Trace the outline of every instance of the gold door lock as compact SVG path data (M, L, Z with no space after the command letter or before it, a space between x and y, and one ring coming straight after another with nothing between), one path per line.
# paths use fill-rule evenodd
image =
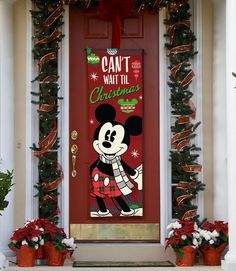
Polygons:
M76 164L77 157L78 147L76 144L75 145L74 143L71 147L72 159L72 170L71 174L74 179L77 175Z

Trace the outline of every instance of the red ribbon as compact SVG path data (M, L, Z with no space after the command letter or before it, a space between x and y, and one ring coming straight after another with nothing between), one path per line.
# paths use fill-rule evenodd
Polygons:
M50 75L52 76L47 76L43 79L42 84L50 83L53 82L57 81L57 76Z
M195 172L201 172L202 168L202 165L186 165L181 167L183 168L182 169L186 172L190 173Z
M189 129L178 133L173 136L171 142L172 140L172 144L173 144L185 138L191 134L192 132L193 134L193 128L191 128Z
M185 77L181 82L180 85L183 87L187 86L191 83L195 76L194 72L193 71L192 69Z
M47 192L53 191L53 190L57 189L60 184L62 181L64 177L64 176L61 165L58 164L58 171L60 171L61 175L60 177L55 180L51 182L45 183L42 184L43 189L47 190Z
M172 68L171 70L171 74L175 79L176 77L176 75L177 73L184 64L188 62L188 59L185 60Z
M190 24L191 24L189 20L182 20L184 21L180 21L172 25L168 28L168 35L170 39L170 42L173 43L174 35L175 29L176 31L176 26L179 25L184 25L189 28L190 28Z
M111 47L114 48L120 48L121 33L121 25L122 21L126 18L134 6L134 0L121 0L123 1L117 0L102 0L100 1L99 10L99 16L102 20L113 23L112 24L112 40Z
M189 193L191 194L182 195L178 197L177 197L176 201L179 207L183 202L184 201L188 199L191 199L193 196L193 194Z
M49 37L42 39L36 42L35 45L41 44L45 44L50 42L57 38L59 38L62 34L62 33L60 30L56 29L55 29Z
M194 210L190 210L186 212L185 212L182 218L184 220L191 220L195 217L197 216L197 209L192 209Z
M55 52L50 52L52 53L49 53L45 55L42 57L41 58L39 61L39 70L41 71L43 64L50 60L56 59L57 56Z
M55 102L52 104L44 104L40 105L39 110L41 112L50 112L54 109L56 105Z
M182 151L185 147L189 146L190 142L190 140L189 139L185 139L185 140L179 142L176 146L176 148L178 152Z
M48 136L38 143L41 149L40 151L35 151L32 153L36 156L38 156L42 155L50 150L56 141L57 137L57 126L55 123L54 126L48 135Z
M191 189L195 189L197 185L197 183L195 180L191 182L181 181L177 184L176 189L184 190Z
M63 4L61 5L56 9L54 11L48 18L44 21L43 26L46 28L50 26L63 14L64 10L64 8Z
M187 44L189 45L183 45L177 46L173 48L170 50L170 54L186 53L187 52L191 50L192 48L192 44Z

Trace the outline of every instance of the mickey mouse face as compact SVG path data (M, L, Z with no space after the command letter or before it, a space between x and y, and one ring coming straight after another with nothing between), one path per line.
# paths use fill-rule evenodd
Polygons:
M100 123L100 124L95 131L94 135L94 139L93 146L96 152L104 156L105 158L110 160L125 153L129 147L130 141L130 135L136 136L142 134L142 121L141 117L137 116L131 116L126 120L124 126L120 123L115 121L116 113L115 109L112 105L108 104L102 104L96 108L95 114L96 118Z
M97 153L101 154L102 155L107 159L112 159L123 154L127 151L128 147L129 146L125 143L123 141L125 135L125 131L123 126L119 124L112 124L111 122L107 122L101 126L98 136L98 139L93 141L93 146Z

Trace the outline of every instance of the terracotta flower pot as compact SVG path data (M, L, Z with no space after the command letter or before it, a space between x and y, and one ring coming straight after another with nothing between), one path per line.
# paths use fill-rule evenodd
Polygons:
M63 266L64 264L65 259L68 252L67 250L59 251L55 248L53 244L49 242L48 241L45 245L46 254L48 259L48 265L51 266Z
M46 254L45 247L43 246L39 246L39 247L36 251L36 259L45 259L46 258Z
M197 249L196 249L191 246L185 246L181 248L183 249L183 255L183 256L184 257L180 258L178 253L176 251L176 265L179 266L193 266L194 264L195 258L197 251Z
M212 266L216 266L221 265L221 255L224 250L227 246L227 244L223 244L218 247L219 248L214 248L209 245L203 246L200 250L203 256L204 262L205 265Z
M35 266L36 252L36 250L34 248L30 247L27 245L22 245L20 249L16 249L17 261L18 266L21 267L31 267Z

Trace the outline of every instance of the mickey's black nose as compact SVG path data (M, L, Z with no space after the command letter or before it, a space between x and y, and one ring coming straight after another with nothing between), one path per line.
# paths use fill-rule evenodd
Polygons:
M101 144L106 148L110 148L111 147L111 143L107 141L105 141Z

